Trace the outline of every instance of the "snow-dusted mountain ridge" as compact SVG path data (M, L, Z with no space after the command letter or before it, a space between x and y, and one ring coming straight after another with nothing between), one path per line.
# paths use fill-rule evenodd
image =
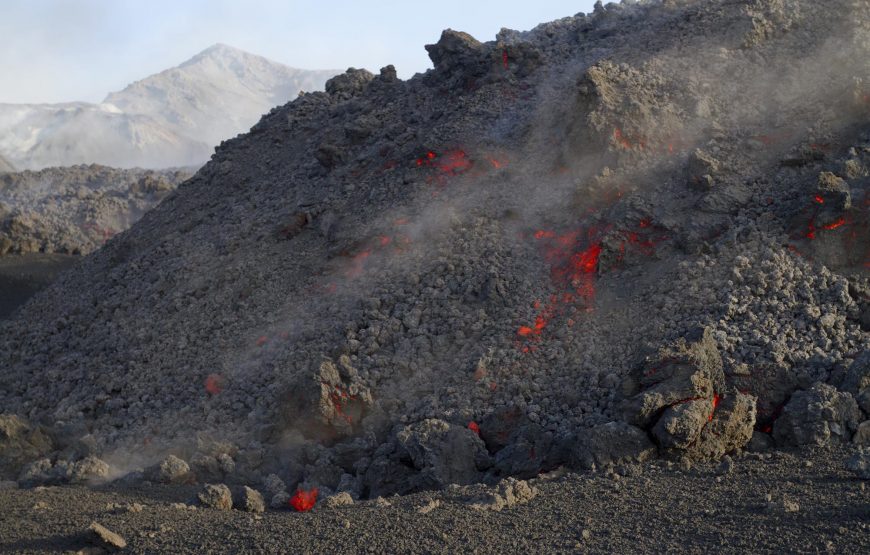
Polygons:
M27 169L94 163L118 167L139 167L154 168L197 165L207 160L216 144L249 129L264 112L293 98L301 91L321 90L326 80L339 71L297 69L218 43L180 65L135 82L119 92L110 93L101 104L80 103L46 104L0 104L0 150L15 167Z

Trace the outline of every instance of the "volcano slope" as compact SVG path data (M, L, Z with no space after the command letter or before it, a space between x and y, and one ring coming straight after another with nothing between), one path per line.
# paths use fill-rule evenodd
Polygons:
M521 32L502 30L492 43L449 30L427 48L435 68L404 83L389 66L376 75L353 69L267 115L247 134L222 144L205 167L128 231L120 233L0 326L0 402L7 413L7 473L22 485L118 477L143 479L136 471L175 454L143 474L150 481L220 481L258 487L280 506L296 491L370 498L537 475L562 466L600 471L661 457L689 461L713 460L748 448L818 446L857 451L870 435L868 171L870 162L870 3L783 1L613 4Z

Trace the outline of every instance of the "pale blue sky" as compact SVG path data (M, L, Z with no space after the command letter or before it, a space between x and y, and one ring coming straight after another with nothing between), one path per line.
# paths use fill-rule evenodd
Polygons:
M570 1L564 0L441 0L430 2L387 0L372 2L344 0L0 0L0 102L23 102L100 101L110 91L119 90L132 81L178 64L218 41L300 68L329 68L364 67L373 71L392 62L404 79L432 67L422 45L436 41L444 28L463 30L482 40L492 40L501 27L526 30L546 21L592 10L593 0Z

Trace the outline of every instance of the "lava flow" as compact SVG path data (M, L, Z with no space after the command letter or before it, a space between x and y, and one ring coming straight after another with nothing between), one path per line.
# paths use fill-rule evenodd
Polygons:
M288 502L297 512L306 512L311 510L315 505L317 500L318 492L318 488L313 488L309 490L298 489Z
M582 301L588 309L595 293L595 280L601 248L600 242L596 240L594 231L590 232L588 239L584 239L581 233L575 231L557 235L554 231L540 230L534 233L535 240L544 241L545 260L550 264L551 279L559 292L551 295L547 304L536 317L533 326L520 326L517 332L518 336L524 338L540 336L550 320L560 312L563 306ZM522 352L527 352L534 349L525 346ZM537 301L534 308L540 309L541 303Z

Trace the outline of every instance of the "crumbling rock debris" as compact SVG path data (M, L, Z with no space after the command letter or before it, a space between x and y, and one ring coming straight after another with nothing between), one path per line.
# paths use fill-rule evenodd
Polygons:
M207 166L124 233L82 261L0 327L0 407L36 422L83 422L94 442L63 454L41 453L43 470L101 452L139 450L147 437L157 445L189 445L197 430L213 430L240 446L230 477L218 452L194 450L183 455L209 482L260 484L269 473L281 477L267 493L285 509L297 491L346 492L364 498L537 473L566 462L618 476L657 451L689 461L740 449L758 423L755 443L764 443L793 391L831 380L870 344L860 319L866 310L868 163L867 96L865 22L870 20L867 2L752 2L751 15L740 1L618 3L484 43L450 30L430 49L436 68L403 82L388 67L376 78L354 71L331 82L328 92L309 93L269 113L248 133L222 143ZM852 206L825 227L815 213L837 205L844 186ZM32 229L33 217L0 207L18 231ZM710 191L686 191L694 173L713 178ZM781 164L798 148L814 152L800 164ZM649 346L668 345L632 374ZM84 187L70 192L82 202L94 192ZM710 333L685 334L699 323ZM104 223L93 234L111 236Z
M190 460L190 466L193 476L200 481L215 481L222 480L233 473L235 469L235 462L231 456L227 453L220 453L215 456L210 454L200 453L196 453Z
M243 486L233 492L233 505L236 509L253 513L263 513L265 510L265 503L261 493L247 486Z
M17 481L26 486L31 486L48 484L81 483L90 483L99 481L108 477L110 468L108 464L94 456L90 456L78 461L59 459L53 462L48 458L39 459L23 467Z
M492 467L487 473L496 476L511 476L524 479L535 477L542 472L554 468L561 463L564 455L560 446L554 442L553 434L534 423L528 423L514 430L508 444L492 456Z
M816 202L819 206L814 219L813 225L818 229L832 228L838 224L848 210L852 207L851 194L849 187L846 181L831 172L820 172L818 180L818 188L816 194Z
M18 416L11 414L0 414L0 479L17 477L22 466L51 452L54 448L51 436L41 426L33 426Z
M206 484L197 495L197 498L203 506L220 510L230 510L233 506L233 499L231 491L229 487L223 484Z
M183 170L164 170L118 169L95 165L83 166L53 168L0 175L0 255L38 253L89 254L134 223L148 210L158 204L193 174Z
M354 505L354 498L347 492L339 492L324 499L323 502L324 507L331 508Z
M191 478L189 465L184 461L174 455L168 455L159 463L145 469L144 474L145 479L156 483L173 484L178 484L187 482Z
M351 435L371 407L372 399L370 391L362 382L357 371L352 365L348 356L342 354L337 364L330 360L323 360L313 373L302 375L297 383L288 392L289 401L286 408L286 422L307 435L328 441Z
M690 187L698 190L705 191L712 189L715 182L714 176L720 171L720 162L714 158L708 153L700 149L696 149L690 154L687 169L688 178Z
M512 478L506 478L493 488L487 488L487 491L477 495L469 497L466 502L473 510L490 510L498 512L517 505L529 502L537 496L538 491L535 487L531 486L525 481Z
M862 419L860 409L850 393L837 391L833 386L818 382L808 390L795 392L783 409L782 414L773 424L773 436L780 445L812 445L821 446L834 442L848 442Z
M118 551L126 548L127 544L123 537L96 522L92 522L88 529L89 533L89 538L92 543L109 551Z
M288 508L291 497L289 493L285 491L279 491L272 496L270 503L270 508L275 509L284 509Z

